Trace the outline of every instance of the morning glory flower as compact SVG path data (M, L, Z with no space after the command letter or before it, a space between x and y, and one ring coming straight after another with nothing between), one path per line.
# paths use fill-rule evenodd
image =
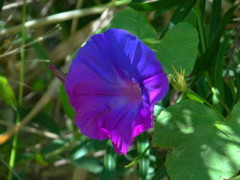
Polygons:
M126 154L135 137L148 129L153 127L153 108L156 102L160 100L167 94L169 86L167 76L164 72L160 63L156 58L155 53L140 40L135 36L124 30L118 29L109 29L105 33L93 35L82 48L78 52L70 67L65 79L65 88L71 104L76 112L75 123L83 134L91 138L100 140L107 139L111 140L115 150L118 153Z

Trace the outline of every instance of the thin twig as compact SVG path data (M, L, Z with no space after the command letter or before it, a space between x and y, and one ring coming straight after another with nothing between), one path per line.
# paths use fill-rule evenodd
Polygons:
M24 49L34 44L38 43L54 36L61 30L61 27L58 25L51 30L43 35L28 43L23 45L23 46ZM23 47L20 47L15 49L14 49L5 53L1 55L0 54L0 59L4 57L18 53L19 53L22 48Z
M50 0L50 2L49 0L43 9L42 9L41 13L40 13L43 18L46 14L47 15L48 12L52 5L54 4L55 0Z
M19 180L22 180L14 170L14 169L11 168L5 160L1 159L0 160L3 164L4 165L11 171L12 171L13 175Z
M90 15L97 14L101 13L110 7L124 5L129 3L129 0L125 0L127 1L121 1L114 3L116 4L109 3L101 6L88 8L75 10L70 11L66 12L60 13L43 18L29 21L24 24L25 28L35 28L37 27L55 23L57 23L68 20L85 16ZM14 33L21 31L22 25L18 25L7 29L4 29L0 31L0 36L3 35Z
M94 33L99 29L104 27L109 24L114 15L114 14L113 10L105 10L102 14L100 18L91 22L80 30L71 35L68 39L59 44L55 49L49 52L49 56L50 58L53 62L53 64L57 64L69 54L73 52L77 49ZM77 38L77 42L76 40Z
M60 85L60 81L56 78L54 78L50 84L48 89L46 92L33 108L30 112L22 121L12 128L6 132L0 135L0 145L4 143L13 135L17 132L31 120L49 101L52 98L59 87Z
M76 31L78 23L78 19L76 18L75 17L72 21L71 30L70 29L71 34L72 34ZM83 0L77 0L77 3L75 8L78 9L80 9L83 3Z
M23 5L23 1L20 1L13 3L5 5L6 6L3 6L2 10L6 10L19 7ZM41 1L39 0L27 0L26 3L27 4L32 3L37 1Z
M56 134L48 131L40 130L32 127L28 127L26 126L21 128L23 129L21 130L28 132L39 135L44 136L51 139L57 139L61 137ZM11 127L15 125L12 123L7 122L3 120L0 120L0 125L8 126L12 126Z

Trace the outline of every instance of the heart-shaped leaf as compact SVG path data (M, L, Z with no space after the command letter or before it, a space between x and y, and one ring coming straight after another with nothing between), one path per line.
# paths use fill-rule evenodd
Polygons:
M153 139L153 145L159 147L174 149L167 156L166 164L167 170L172 180L180 180L184 179L191 180L220 180L227 179L235 175L239 171L240 167L240 103L236 104L234 109L230 116L226 119L219 115L217 113L206 106L198 102L189 100L185 100L181 102L169 107L162 112L157 119Z
M193 28L190 24L186 23L180 23L178 24L168 31L161 41L155 44L155 48L157 56L157 57L161 62L164 67L165 71L168 73L172 73L173 71L172 65L173 66L180 72L180 67L186 70L186 74L189 74L192 70L194 66L196 60L197 54L198 38L198 34L195 28Z

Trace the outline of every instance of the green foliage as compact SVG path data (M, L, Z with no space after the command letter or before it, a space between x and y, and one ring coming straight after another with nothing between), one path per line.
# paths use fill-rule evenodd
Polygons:
M147 43L147 42L151 43L153 40L153 42L157 41L156 36L156 32L154 28L150 25L147 19L145 14L141 12L133 10L133 9L128 8L126 9L121 11L115 15L113 19L107 27L107 29L111 28L115 28L124 29L133 34L137 36L142 40Z
M180 3L176 10L174 12L168 24L168 28L171 28L178 23L184 20L184 19L188 14L191 10L194 5L195 5L196 1L197 0L187 0L183 1L183 3Z
M0 0L0 12L1 12L4 2L4 0Z
M138 136L138 151L141 156L142 156L140 160L139 161L139 172L142 180L146 180L148 177L148 173L150 164L149 157L150 151L148 150L149 144L149 142L148 137L146 133L142 133L142 134ZM146 150L147 148L147 152Z
M161 62L163 66L165 71L169 74L174 72L173 66L174 67L180 72L180 68L181 68L185 69L186 73L187 74L188 74L192 71L196 58L197 54L198 38L198 34L196 30L190 25L186 23L180 23L167 32L166 34L160 42L155 44L155 46L157 57Z
M17 104L17 103L14 92L11 87L6 78L6 77L0 75L0 95L2 98L6 103L7 104L12 107L15 108L16 108Z
M215 35L217 31L219 23L220 23L221 10L221 6L222 2L221 0L214 0L213 2L211 16L210 28L209 35L209 41L211 41Z
M240 120L239 116L240 108L240 103L236 104L230 116L225 119L211 109L202 104L195 101L186 100L166 108L157 119L156 122L155 132L153 136L153 146L155 146L174 149L167 156L166 164L168 172L172 180L180 180L184 179L193 180L211 179L212 180L227 179L233 176L238 172L240 165L240 149L239 145L240 129Z
M232 17L232 13L233 13L237 6L234 6L226 12L220 23L216 32L216 34L212 40L204 53L198 58L194 67L194 69L193 73L197 76L198 76L212 65L213 65L215 59L213 58L215 55L219 46L219 42L222 35L226 26L230 21Z
M106 153L104 157L104 169L103 173L101 177L102 180L111 180L115 179L114 176L115 178L116 164L116 153L115 153L110 141L108 141L106 151Z
M75 116L75 112L71 105L70 104L69 99L66 92L64 88L64 85L61 85L60 92L60 100L65 113L69 118L73 120Z
M51 132L58 134L60 133L58 125L53 118L46 113L45 112L42 112L38 113L32 120L32 124L33 122L32 126L34 126L34 122L35 123L40 126L45 128ZM22 117L28 116L27 115L27 113L28 115L31 109L29 108L19 107L18 110L21 116Z
M223 77L223 73L222 73L224 69L224 58L225 54L227 51L229 47L229 41L230 37L228 35L220 45L220 47L217 55L216 60L213 71L213 84L217 91L216 97L217 96L219 96L220 100L220 101L224 102L225 101L224 84Z
M142 2L142 1L137 0L133 0L129 5L131 7L138 10L149 11L156 10L160 11L161 10L165 10L173 7L183 2L185 0L164 0L154 1L146 0Z

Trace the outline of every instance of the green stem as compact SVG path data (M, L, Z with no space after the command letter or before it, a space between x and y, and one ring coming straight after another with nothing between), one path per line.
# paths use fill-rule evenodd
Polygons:
M21 105L23 97L23 93L24 75L24 66L25 54L24 47L26 39L26 28L24 25L26 21L27 13L27 11L26 0L23 1L22 16L22 25L21 44L21 48L20 55L21 59L20 68L20 80L19 91L19 95L18 104ZM15 164L16 155L17 151L18 139L18 133L15 133L13 139L11 152L9 164L10 169L9 172L8 176L8 180L12 180L13 175L12 170L14 168ZM16 123L17 125L20 121L20 115L17 111L17 116Z
M145 150L141 153L143 154L141 154L134 160L130 163L124 166L126 168L130 167L136 164L139 160L143 158L147 151L150 149L151 145L149 145L149 146L145 148Z
M220 111L212 105L206 100L193 91L192 90L188 90L190 91L186 92L187 98L188 96L191 100L192 99L191 96L188 95L194 95L195 96L200 100L207 105L217 113L222 116Z

